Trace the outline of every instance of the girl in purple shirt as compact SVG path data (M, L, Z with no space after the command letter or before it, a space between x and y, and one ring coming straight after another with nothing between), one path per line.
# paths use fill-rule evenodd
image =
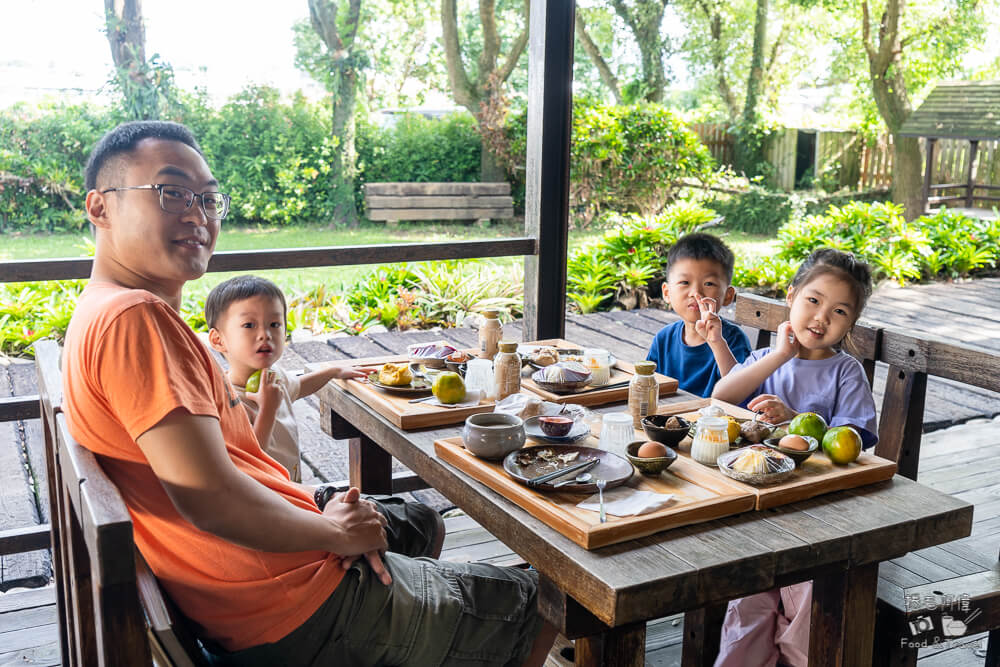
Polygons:
M862 436L864 448L874 445L877 439L874 399L860 362L838 349L857 320L871 292L871 268L850 254L827 248L814 251L799 268L788 289L789 320L779 325L775 347L756 351L717 383L712 396L737 405L749 398L748 409L763 413L767 422L784 423L800 412L811 411L822 415L830 426L850 425ZM729 602L716 667L751 665L772 666L780 663L794 666L807 665L812 582L804 582Z

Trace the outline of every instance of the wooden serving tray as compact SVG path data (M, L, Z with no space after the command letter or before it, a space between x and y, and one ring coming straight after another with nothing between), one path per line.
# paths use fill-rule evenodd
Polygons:
M675 527L702 522L754 509L755 496L740 485L686 458L680 458L657 478L635 474L626 485L631 487L676 496L667 506L651 513L629 517L607 516L607 523L600 523L598 513L574 507L590 496L586 494L535 491L515 481L502 470L502 462L485 461L469 453L463 446L460 438L435 440L435 451L440 458L481 482L584 548L591 549L634 539ZM581 443L596 447L596 439L589 438Z
M755 495L757 511L811 498L831 492L849 489L891 479L897 471L897 464L889 460L864 452L852 463L845 465L836 465L820 450L816 452L783 481L774 485L760 487L742 483L726 476L715 468L711 468L691 461L695 465L747 490ZM751 418L753 413L740 407L716 400L703 399L703 405L715 404L722 408L730 415L741 418ZM701 416L698 412L678 412L676 407L661 406L659 413L680 416L693 421ZM687 437L680 443L677 451L683 459L690 460L691 438ZM636 436L645 439L646 435L639 430ZM691 408L685 403L685 410Z
M557 394L541 388L528 376L521 379L521 386L548 401L556 403L571 403L589 406L595 406L628 400L628 386L607 389L585 388L579 392L563 394ZM609 384L627 381L634 375L634 364L619 359L616 366L612 371ZM567 349L581 349L585 347L563 339L547 339L522 343L526 345L536 345ZM659 396L676 393L678 386L678 380L657 373L653 374L659 385Z
M493 411L495 404L493 400L482 399L479 405L459 408L448 408L426 403L409 403L410 400L421 396L394 394L383 391L365 381L336 379L333 381L400 428L406 430L463 423L467 417L474 414ZM407 362L407 357L397 355L377 358L357 359L351 366L356 368L377 367L389 362Z

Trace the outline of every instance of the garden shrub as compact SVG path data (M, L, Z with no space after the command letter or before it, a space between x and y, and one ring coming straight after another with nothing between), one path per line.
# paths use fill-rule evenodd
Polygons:
M687 129L680 117L661 105L644 103L626 106L602 105L578 99L574 101L570 162L570 191L571 225L578 227L587 226L606 210L636 213L645 216L657 215L675 198L684 178L707 178L711 172L712 158L696 134ZM522 178L526 149L526 110L508 117L512 161L507 168L516 178Z
M329 222L337 205L337 188L331 178L336 166L334 161L337 139L332 136L330 115L323 104L313 104L301 95L294 96L288 104L281 102L279 91L271 87L251 86L238 94L216 112L195 98L190 98L178 120L189 125L195 134L216 177L232 197L233 204L228 223L257 223L286 225L310 222Z
M726 228L753 234L761 234L772 235L791 218L794 210L793 197L787 193L770 191L758 185L750 184L745 192L714 198L705 204L724 217Z
M90 150L112 122L107 111L90 105L60 105L46 104L35 107L20 104L0 112L0 231L38 231L57 232L81 229L87 222L83 208L83 169Z
M401 116L393 127L382 128L359 121L356 141L358 157L358 174L360 183L371 182L475 182L479 180L481 165L481 142L474 117L466 113L453 113L438 119L429 119L417 113L409 113Z

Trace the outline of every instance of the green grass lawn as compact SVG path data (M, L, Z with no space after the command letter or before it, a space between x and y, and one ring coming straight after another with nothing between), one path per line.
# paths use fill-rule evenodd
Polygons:
M461 223L401 223L395 228L376 223L371 223L352 229L317 226L275 227L224 227L217 243L217 250L259 250L273 248L340 246L426 242L459 242L476 239L506 238L523 235L523 228L517 225L492 224L487 227ZM0 261L86 256L86 239L90 237L88 230L75 233L55 234L5 234L3 246L0 250ZM315 284L324 284L333 288L350 283L371 269L371 266L336 266L318 268L263 271L259 273L287 287L304 290ZM773 252L777 242L770 238L712 228L713 233L721 234L737 254L748 256L764 256ZM570 251L603 235L603 230L575 230L569 233ZM196 294L236 273L208 274L189 286ZM508 264L522 261L520 257L483 260L495 263Z

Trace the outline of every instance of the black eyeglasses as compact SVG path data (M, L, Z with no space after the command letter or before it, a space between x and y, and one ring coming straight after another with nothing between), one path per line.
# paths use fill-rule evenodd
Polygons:
M167 184L149 184L145 185L111 188L100 191L102 194L110 192L129 190L158 190L161 209L170 213L182 213L188 210L193 205L195 198L199 199L202 210L209 219L218 220L224 219L228 214L231 200L229 195L217 192L204 192L199 194L186 187Z

